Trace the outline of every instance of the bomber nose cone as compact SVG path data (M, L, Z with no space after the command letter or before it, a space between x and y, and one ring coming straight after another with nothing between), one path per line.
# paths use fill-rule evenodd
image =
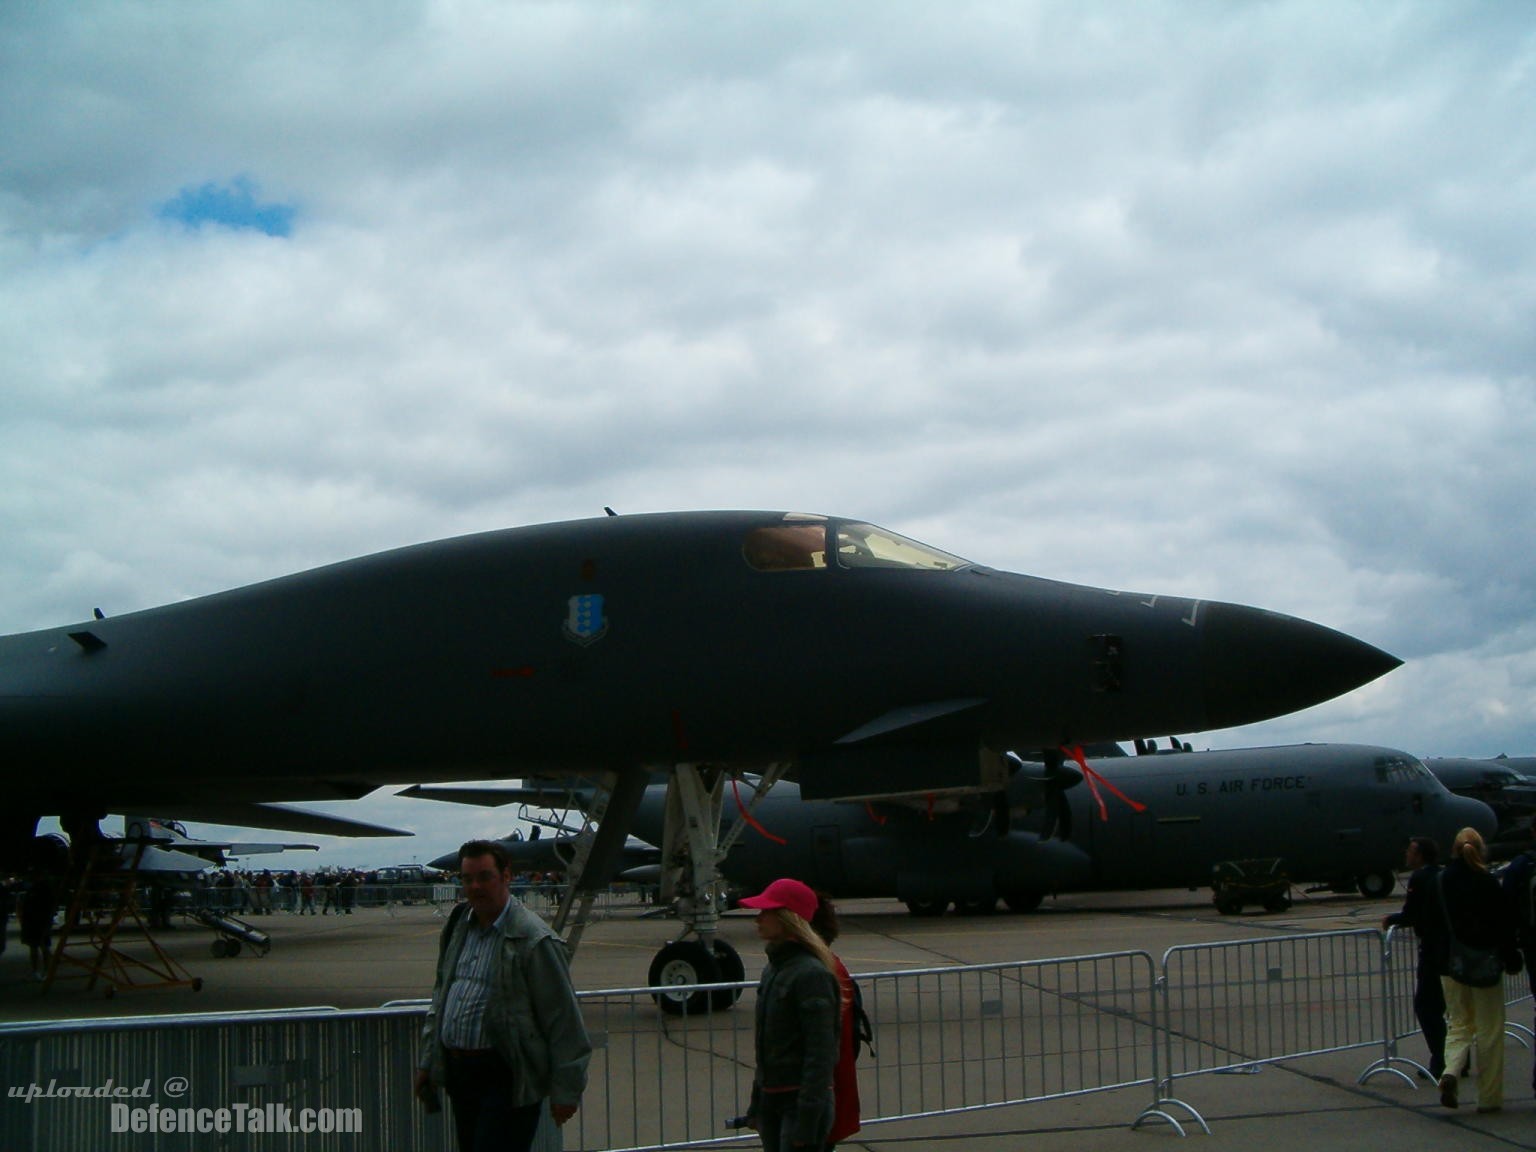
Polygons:
M1358 639L1298 618L1231 603L1209 602L1202 605L1204 692L1210 727L1217 728L1240 725L1303 709L1360 687L1399 666L1403 661Z

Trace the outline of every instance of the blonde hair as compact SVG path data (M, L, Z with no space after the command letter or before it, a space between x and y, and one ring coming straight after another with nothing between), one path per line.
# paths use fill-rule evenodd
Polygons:
M834 977L838 984L840 1000L846 1002L849 998L839 975L837 960L828 945L805 919L787 908L781 907L775 911L788 936L803 946L814 955Z
M1473 827L1465 827L1456 834L1452 850L1453 857L1461 860L1469 866L1481 871L1487 871L1485 843L1480 833Z

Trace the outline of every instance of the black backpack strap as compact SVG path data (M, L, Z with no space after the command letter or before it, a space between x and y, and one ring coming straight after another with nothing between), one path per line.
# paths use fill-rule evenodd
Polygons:
M453 908L441 933L439 945L439 959L445 953L449 941L456 926L468 907L467 901L460 901Z
M857 982L850 980L853 992L851 1008L853 1016L853 1031L855 1052L861 1043L867 1046L872 1058L878 1058L873 1043L873 1031L872 1024L863 1006L862 991Z

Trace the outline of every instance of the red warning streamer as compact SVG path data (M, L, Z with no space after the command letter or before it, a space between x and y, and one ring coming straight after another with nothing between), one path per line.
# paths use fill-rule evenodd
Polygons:
M1136 812L1146 811L1146 805L1133 800L1100 774L1090 768L1080 745L1075 745L1070 748L1063 746L1059 750L1071 757L1082 771L1099 810L1101 821L1108 822L1107 807L1098 789L1100 784Z
M739 780L733 776L732 781L733 793L742 819L752 828L769 841L782 845L787 843L786 839L771 833L752 816L743 802L739 792Z

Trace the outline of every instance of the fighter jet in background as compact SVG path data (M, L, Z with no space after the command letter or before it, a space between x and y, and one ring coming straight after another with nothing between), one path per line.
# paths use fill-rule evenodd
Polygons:
M520 802L519 819L534 826L528 836L519 829L498 841L508 851L514 871L567 873L575 866L585 828L583 821L596 790L585 781L572 781L564 786L508 787L418 786L402 791L398 795L460 803L478 803L492 807ZM662 857L659 849L631 835L614 860L610 873L594 880L604 885L644 870L652 880ZM455 874L460 863L455 851L428 861L427 867ZM654 801L660 807L664 802L666 784L649 787L640 811ZM549 815L538 809L554 809L557 814Z
M181 822L156 817L124 816L124 844L130 846L143 844L146 849L139 867L152 870L162 867L157 860L179 860L189 857L197 859L205 866L223 866L232 858L241 858L252 855L280 853L292 850L318 850L319 845L307 843L214 841L190 837Z
M88 835L106 811L148 811L186 820L217 804L222 822L281 828L268 816L230 820L239 805L357 797L383 784L604 772L604 802L574 890L588 896L624 841L652 769L671 771L681 837L702 877L711 869L724 780L745 770L795 778L806 797L995 791L1006 784L1005 752L1246 724L1316 704L1383 675L1400 661L1368 644L1316 624L1242 605L1088 588L989 569L860 521L779 512L696 512L600 518L480 534L400 549L163 607L0 639L0 764L4 765L0 844L23 843L45 813ZM717 909L697 907L691 926L712 942Z

